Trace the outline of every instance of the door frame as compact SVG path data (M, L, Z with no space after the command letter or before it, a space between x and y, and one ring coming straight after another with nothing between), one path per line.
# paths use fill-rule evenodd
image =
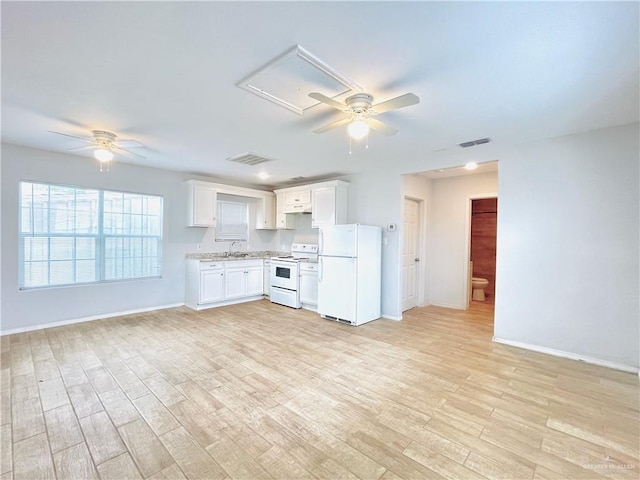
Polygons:
M418 209L417 217L418 219L418 226L417 231L418 235L417 250L417 256L420 260L418 263L416 283L416 307L427 306L426 283L427 261L426 253L427 223L427 201L426 199L404 194L402 205L402 220L404 225L404 200L416 201ZM402 274L400 274L401 284L401 300L404 293L404 283L402 280ZM400 246L403 246L405 231L402 227L402 237ZM402 247L400 252L400 258L402 262Z
M465 310L468 310L470 305L471 283L471 276L469 270L471 258L471 254L470 250L471 246L471 228L472 206L472 201L479 199L498 198L498 192L491 192L489 193L471 194L467 195L466 206L465 242L465 260L463 267L463 271L464 285L463 290L466 301L464 302L466 306Z

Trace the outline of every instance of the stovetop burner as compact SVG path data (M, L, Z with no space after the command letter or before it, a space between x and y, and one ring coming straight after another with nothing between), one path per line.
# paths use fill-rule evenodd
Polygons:
M305 261L309 259L317 260L318 254L318 244L292 244L291 253L287 255L283 255L276 257L272 257L273 260L293 261L294 262Z

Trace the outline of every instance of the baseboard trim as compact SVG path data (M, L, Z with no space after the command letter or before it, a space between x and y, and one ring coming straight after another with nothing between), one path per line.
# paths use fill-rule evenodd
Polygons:
M62 321L25 327L21 327L8 330L0 330L0 336L3 336L17 333L21 333L55 327L85 322L98 320L127 315L135 314L184 306L184 303L177 303L173 304L124 311L92 316L66 320Z
M235 305L237 304L251 302L264 299L268 301L268 298L266 298L262 295L258 296L255 296L225 300L219 302L206 304L196 305L186 304L184 305L196 311L200 311L219 307Z
M397 321L403 320L402 319L402 317L393 316L389 315L381 315L381 318Z
M578 354L532 344L504 339L493 336L493 342L524 349L559 357L613 369L626 372L640 375L640 370L636 367Z
M435 303L430 303L429 306L431 306L443 308L447 308L459 310L466 310L467 308L465 304L465 306L449 304Z

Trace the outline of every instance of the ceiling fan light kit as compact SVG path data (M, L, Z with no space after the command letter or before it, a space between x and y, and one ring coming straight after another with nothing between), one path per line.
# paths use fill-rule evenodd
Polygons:
M93 157L100 162L100 171L109 171L109 164L116 153L128 156L136 156L142 158L146 158L141 155L130 151L129 148L143 147L142 143L135 140L117 140L118 136L113 133L101 130L94 130L90 132L94 138L90 139L53 131L49 132L80 140L89 144L82 147L67 149L71 151L89 149L94 149Z
M339 126L346 125L350 139L359 140L368 136L370 128L384 135L394 135L398 130L373 117L378 114L412 105L419 103L419 97L412 93L408 93L380 103L373 106L373 96L366 93L358 93L346 98L344 104L321 93L311 92L309 96L349 116L314 130L314 133L323 133Z
M108 149L104 148L99 148L94 151L94 156L98 161L103 163L111 161L113 159L114 155L112 151Z
M368 135L370 129L369 126L364 119L355 119L349 124L347 129L350 137L356 140L359 140L363 138Z

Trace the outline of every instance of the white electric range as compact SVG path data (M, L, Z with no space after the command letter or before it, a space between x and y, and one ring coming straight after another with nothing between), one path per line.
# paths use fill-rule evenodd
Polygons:
M276 303L294 308L301 308L300 293L300 277L299 268L300 262L318 262L318 244L292 244L291 255L271 258L270 275L270 302Z

